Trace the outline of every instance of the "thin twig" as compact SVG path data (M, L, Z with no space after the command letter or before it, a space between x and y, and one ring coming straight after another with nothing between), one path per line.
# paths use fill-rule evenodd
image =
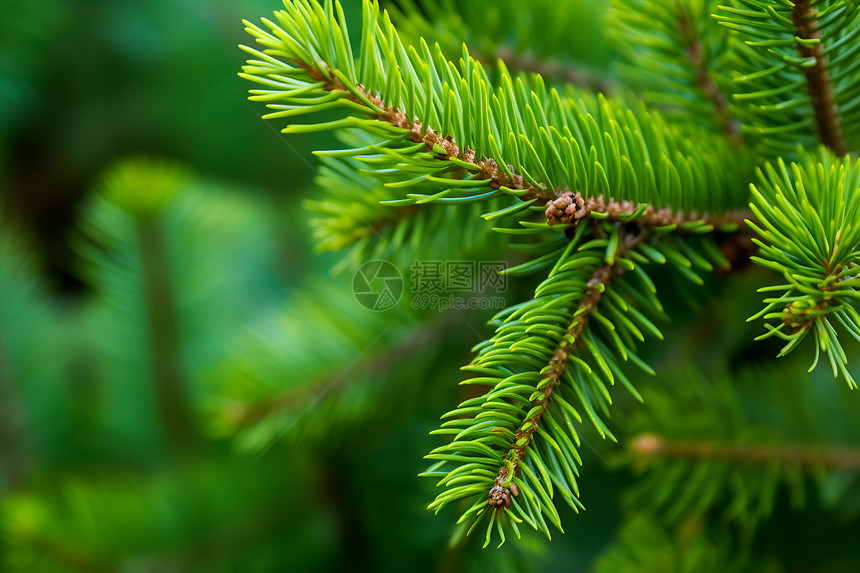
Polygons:
M703 53L703 47L699 30L695 26L686 10L679 7L680 11L678 25L678 31L683 38L687 39L686 52L688 58L693 66L696 84L711 103L717 123L736 146L743 143L738 125L730 113L725 95L723 94L710 74Z
M860 449L844 447L822 447L806 445L733 444L708 441L669 441L662 437L652 434L643 434L633 440L631 447L635 454L646 459L656 458L685 459L713 459L755 465L768 465L773 462L806 467L822 467L828 469L860 469Z
M844 140L841 122L837 106L822 42L818 42L811 46L798 42L798 49L802 58L815 58L815 64L804 69L807 85L816 122L816 126L821 142L839 156L844 157L848 151ZM809 0L798 0L792 10L792 18L797 30L797 37L805 40L821 38L814 10Z
M609 213L609 218L636 212L641 205L628 201L620 201L602 196L590 197L565 220L563 213L551 218L549 209L559 201L565 202L570 197L581 197L580 193L569 190L550 190L541 184L534 185L508 167L509 175L501 169L493 158L479 159L474 151L467 146L461 148L452 137L436 133L430 126L423 126L416 118L409 119L404 111L387 105L379 96L372 94L359 84L356 88L366 100L370 101L380 110L376 118L409 132L408 137L410 141L425 144L427 151L432 151L439 160L456 159L460 162L470 164L474 167L469 170L480 178L489 180L488 186L494 189L505 188L527 192L518 196L523 201L535 200L546 204L548 218L551 225L558 222L571 223L588 215L592 212ZM641 225L660 226L700 221L717 226L728 224L741 224L749 215L747 211L728 212L713 216L706 213L675 211L667 208L655 209L649 205L641 218L636 221ZM334 76L327 78L314 66L299 60L294 60L295 64L303 68L315 82L325 82L325 90L346 92L344 97L354 102L366 105L364 101L351 92Z
M587 284L587 293L573 314L573 319L567 330L567 334L553 353L549 361L550 368L545 374L541 382L541 396L532 401L532 408L539 407L537 412L523 421L516 433L510 448L505 456L506 463L501 466L489 494L489 505L498 508L509 507L511 489L503 484L511 482L509 478L511 473L517 474L519 464L524 457L528 448L566 368L569 356L580 342L580 337L590 317L600 302L607 286L617 271L615 265L604 265L596 270ZM549 378L549 383L543 382Z
M600 75L589 70L557 59L539 58L533 54L521 53L506 47L500 47L495 55L495 59L501 59L509 70L514 73L519 72L534 73L547 78L553 78L565 83L602 93L609 93L618 89L618 85L616 81L604 75ZM476 58L484 63L492 58Z

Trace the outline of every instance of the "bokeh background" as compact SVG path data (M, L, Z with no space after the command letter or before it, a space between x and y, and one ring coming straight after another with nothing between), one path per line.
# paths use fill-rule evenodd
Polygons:
M315 201L317 160L310 151L342 145L325 135L283 136L260 116L264 108L247 100L248 83L236 76L246 57L236 44L249 42L240 19L257 19L278 8L277 0L4 0L0 8L0 501L0 571L67 572L502 571L585 571L616 537L623 512L618 496L632 476L613 463L613 446L584 431L582 490L588 490L586 515L562 514L567 531L549 544L531 535L498 551L480 551L480 539L452 542L454 510L435 517L425 509L435 492L432 481L419 479L439 416L461 400L458 367L470 360L469 348L488 335L490 311L415 314L399 307L383 315L359 307L351 295L352 268L332 275L341 258L331 253L316 254L304 201ZM798 563L816 562L827 547L850 543L856 512L810 542L791 544L793 524L824 519L815 508L778 514L783 527L763 544L784 548ZM678 342L660 347L665 363L685 361L703 338L712 341L714 356L776 353L770 346L747 350L753 331L741 324L719 333L690 330L669 336ZM597 27L583 31L591 66L611 82L610 52ZM714 313L757 310L757 296L742 301L688 300L681 315L706 306ZM255 410L245 406L285 380L296 382ZM509 300L520 300L534 285L505 293ZM851 571L851 564L838 561L822 571ZM713 366L708 354L695 358L701 369ZM741 276L751 294L760 278ZM346 1L348 16L358 16L358 2Z

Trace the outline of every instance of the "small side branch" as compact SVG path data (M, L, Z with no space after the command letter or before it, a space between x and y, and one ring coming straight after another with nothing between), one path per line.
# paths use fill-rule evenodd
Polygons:
M569 356L573 352L590 317L600 302L604 292L616 271L614 265L605 265L596 270L587 284L587 293L573 314L573 320L567 330L567 335L551 356L549 363L550 367L538 387L542 394L532 402L532 410L539 409L521 424L515 435L513 443L505 457L506 462L500 469L489 494L489 505L497 508L510 506L511 481L518 471L518 465L525 455L536 431L565 370Z
M730 114L726 98L710 75L703 53L703 47L699 31L695 26L686 10L681 7L679 17L678 30L681 36L687 41L686 48L686 54L693 67L696 84L711 103L716 121L721 128L737 146L743 143L738 124Z
M602 93L610 93L618 89L618 85L614 80L594 73L584 68L574 66L556 59L542 59L530 54L517 52L510 48L502 48L498 50L494 57L502 60L511 72L520 72L535 73L547 78L554 78L562 82ZM486 61L491 58L482 58Z
M798 445L777 446L765 444L729 444L710 441L669 441L662 437L652 434L643 434L633 440L631 447L634 453L642 458L718 460L754 465L767 465L773 462L804 467L822 467L828 469L851 469L860 470L860 449L843 447L839 448Z
M798 49L802 58L815 58L815 65L805 68L807 87L810 97L820 141L840 157L844 157L848 151L844 140L841 122L829 73L822 42L810 46L798 43ZM797 37L805 40L822 39L810 0L798 0L792 10L792 18L797 30Z
M226 414L231 423L240 428L250 427L270 416L295 410L300 406L308 403L324 394L332 395L342 390L356 376L381 376L395 365L405 360L414 353L429 346L453 324L453 316L447 314L441 320L416 330L404 338L397 340L395 344L383 347L379 351L359 360L349 367L350 376L344 376L344 369L342 365L338 365L301 387L288 390L261 401L248 404L235 404L227 407Z

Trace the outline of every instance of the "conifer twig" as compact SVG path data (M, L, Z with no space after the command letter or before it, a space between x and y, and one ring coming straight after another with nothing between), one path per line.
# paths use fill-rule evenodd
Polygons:
M843 132L826 58L823 43L819 41L811 46L806 43L798 42L798 49L802 58L815 58L815 64L804 69L808 89L815 118L815 123L821 142L840 157L844 157L848 151L843 136ZM820 40L821 36L815 16L815 11L809 0L798 0L792 10L792 18L797 30L797 37L803 40Z
M636 223L642 226L659 227L700 221L716 227L735 224L739 225L752 216L746 211L734 211L713 215L662 208L658 209L649 204L642 209L642 205L626 200L607 199L603 196L583 198L581 194L563 190L556 199L547 202L545 212L549 225L574 223L594 213L599 213L609 220L625 220L625 216L631 216L639 211Z
M606 287L618 270L614 264L606 264L595 271L587 284L587 293L573 314L573 319L567 330L567 334L551 356L549 363L550 368L537 388L543 394L532 401L532 414L523 421L515 435L513 443L504 458L505 462L501 467L489 494L489 505L498 508L510 506L511 480L517 474L520 461L525 455L531 441L552 398L554 390L559 384L568 362L569 355L580 341L580 337L590 317L602 299ZM517 489L512 492L517 496Z
M482 179L489 180L488 186L493 189L505 188L524 191L519 197L523 202L535 199L546 203L548 224L574 223L594 212L607 214L609 219L616 220L617 215L632 215L641 209L642 205L624 200L607 199L603 195L585 198L578 192L557 189L552 191L543 186L529 183L522 175L515 173L510 176L501 169L493 158L480 159L472 149L467 146L460 148L451 136L436 133L431 126L424 126L415 119L410 120L404 111L387 105L379 96L370 93L361 85L356 86L359 96L349 91L337 77L326 78L318 69L300 60L292 61L306 71L313 81L325 83L325 90L346 92L345 99L364 105L369 101L378 109L377 118L392 125L409 131L408 139L415 143L423 143L440 160L456 159L460 163L470 163L474 168L470 170ZM712 226L741 225L749 216L748 211L734 211L712 216L706 213L675 211L668 208L656 209L648 204L637 221L640 225L655 226L678 225L685 222L702 222Z
M729 111L726 97L720 90L716 83L709 73L703 54L703 47L699 32L690 20L689 14L682 8L679 15L678 30L681 36L685 39L689 38L686 48L686 54L694 68L696 84L711 103L718 124L736 146L743 143L738 124L731 115Z
M652 434L641 434L630 443L634 453L644 459L655 458L688 459L714 459L748 464L765 465L776 462L807 467L816 466L828 469L860 469L860 449L844 447L820 447L805 445L733 444L710 441L670 441L660 436Z
M337 366L298 388L291 388L272 397L261 401L248 404L235 404L230 406L227 413L232 423L241 428L250 426L274 414L291 410L308 403L323 390L329 392L336 392L361 375L369 376L380 375L406 359L420 349L432 346L432 342L451 326L453 315L448 314L434 324L427 325L414 331L408 336L394 341L395 343L384 347L377 352L364 356L352 366L350 378L343 376L344 366Z
M362 97L350 93L337 77L326 78L314 67L301 60L292 61L304 69L314 81L326 83L325 89L329 91L342 91L347 93L344 97L357 103L366 104L362 98L370 101L380 110L377 114L378 119L392 125L409 131L409 140L415 143L424 143L428 150L435 151L437 159L446 160L452 158L473 165L475 173L480 173L484 179L490 179L488 185L496 190L501 187L528 191L520 197L524 202L536 198L546 201L556 198L556 194L542 186L536 186L529 183L520 174L513 174L512 178L500 170L494 159L490 158L482 160L476 157L476 153L467 146L460 148L452 137L437 134L431 126L424 126L416 120L410 120L404 111L387 105L380 97L367 91L363 86L356 86Z
M519 72L534 73L546 78L554 78L565 83L602 93L609 93L618 89L618 83L610 78L596 74L585 68L575 66L557 59L541 59L529 53L520 53L510 48L500 47L494 57L502 60L507 68L514 73Z

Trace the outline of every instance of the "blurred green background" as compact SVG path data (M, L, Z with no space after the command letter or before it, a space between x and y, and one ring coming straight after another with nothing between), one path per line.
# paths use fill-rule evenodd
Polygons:
M274 128L259 120L260 108L246 101L248 86L236 75L245 58L236 45L247 40L240 19L258 17L277 8L277 3L254 0L230 2L171 1L131 2L119 0L45 1L10 0L4 3L0 32L0 128L2 135L2 177L5 209L39 235L39 244L61 288L74 290L78 285L67 268L66 234L102 173L113 163L128 156L141 154L178 161L211 179L241 185L243 194L282 205L307 185L313 175L309 153L298 154L289 147L306 150L309 144L299 136L286 143Z

